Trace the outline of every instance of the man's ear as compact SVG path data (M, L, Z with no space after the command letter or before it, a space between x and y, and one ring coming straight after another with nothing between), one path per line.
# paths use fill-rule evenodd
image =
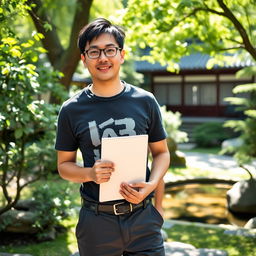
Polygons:
M85 56L84 54L79 55L81 56L81 59L85 67L87 67L86 63Z
M123 64L124 63L125 51L123 48L120 53L121 59L121 64Z

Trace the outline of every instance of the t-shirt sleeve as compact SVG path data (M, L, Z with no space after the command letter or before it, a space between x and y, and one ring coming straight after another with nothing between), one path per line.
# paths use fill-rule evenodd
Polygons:
M156 142L165 139L167 136L166 132L163 126L162 118L160 110L160 107L157 101L153 95L152 94L151 104L150 102L151 116L151 120L149 130L149 142Z
M59 113L57 125L57 132L56 137L55 148L56 150L65 151L76 151L78 148L78 143L73 131L71 124L71 121L68 116L65 110L66 109L62 107Z

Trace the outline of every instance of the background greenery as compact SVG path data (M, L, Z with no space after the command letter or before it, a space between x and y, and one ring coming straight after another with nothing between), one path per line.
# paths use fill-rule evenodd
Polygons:
M109 1L106 9L105 2L98 0L63 0L61 6L58 0L47 1L35 0L0 0L0 93L1 97L0 128L0 176L2 193L1 198L1 213L12 208L20 198L36 198L46 203L43 208L38 207L38 215L40 222L35 224L42 228L42 235L47 227L46 220L55 225L62 225L67 229L53 241L20 246L12 245L0 247L1 251L30 253L34 255L68 255L76 250L74 231L77 216L71 211L80 205L78 185L62 181L56 174L56 156L54 150L54 140L59 103L66 100L74 72L82 73L83 68L78 65L80 56L76 44L77 32L91 19L101 16L112 19L127 27L127 58L136 59L138 48L151 47L151 55L143 58L169 65L169 70L177 72L179 68L177 64L182 56L198 51L208 54L214 58L208 63L208 68L235 60L231 55L222 54L226 51L243 60L249 59L253 62L256 58L255 41L255 2L248 0L233 1L211 0L206 1L198 0L153 1L149 0ZM243 86L234 91L251 92L251 99L230 99L231 103L237 104L247 117L244 121L230 122L228 126L239 131L244 142L243 146L236 150L237 157L244 162L250 161L255 155L256 130L255 125L255 84ZM170 239L180 239L196 245L194 235L198 234L197 240L202 247L218 247L225 246L231 255L250 255L252 250L250 239L238 237L229 239L221 234L210 230L196 232L191 228L181 227L175 234L185 232L184 236L170 236ZM122 72L122 77L138 85L143 81L141 75L134 74L133 61L126 63ZM255 68L247 68L242 72L252 75L256 74ZM233 240L242 245L244 249L237 249ZM213 235L211 240L205 240L206 233ZM223 245L222 239L230 241L227 245ZM67 208L67 214L62 211ZM37 192L42 188L43 193Z

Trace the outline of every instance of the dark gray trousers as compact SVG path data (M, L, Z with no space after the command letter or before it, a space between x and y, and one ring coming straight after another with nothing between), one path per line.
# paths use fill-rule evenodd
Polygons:
M100 212L98 214L84 207L81 208L78 223L76 229L76 234L80 256L140 256L163 256L165 255L161 230L163 219L159 213L151 203L145 209L141 208L134 212L129 214L121 215L116 216Z

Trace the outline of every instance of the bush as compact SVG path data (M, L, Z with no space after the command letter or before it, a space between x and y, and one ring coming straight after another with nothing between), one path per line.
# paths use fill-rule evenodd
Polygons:
M51 188L46 184L44 186L36 188L33 192L33 200L35 201L35 205L34 209L36 216L37 221L35 222L34 226L40 229L40 232L36 235L40 240L44 239L44 236L47 236L48 232L57 227L61 226L61 222L66 219L71 215L72 211L67 209L70 207L71 201L67 199L70 198L70 189L67 187L63 190L58 189L58 190Z
M188 140L187 133L179 130L180 127L182 123L181 118L181 114L178 112L173 113L172 111L167 111L166 106L161 106L161 108L160 108L163 121L163 124L165 128L167 135L168 138L172 138L175 143L180 143L189 141Z
M222 142L226 139L234 137L234 133L230 130L226 128L224 128L222 123L216 122L209 122L211 123L206 123L196 126L193 132L193 137L197 146L203 147L207 147L220 146L221 142Z
M56 169L56 162L54 144L56 126L57 114L59 106L47 103L42 98L42 94L50 90L56 92L56 88L61 88L58 82L60 74L56 71L39 66L37 55L44 52L44 49L35 46L42 36L35 34L34 38L25 43L20 42L17 38L9 36L1 39L0 44L0 92L1 96L0 107L0 180L4 198L3 203L3 207L0 206L0 214L10 210L19 200L22 189L31 183L46 175L51 171Z
M243 142L239 147L230 147L222 151L222 153L233 153L240 166L242 164L251 163L256 156L256 83L251 84L239 85L234 88L233 91L234 94L246 93L249 94L249 97L231 97L224 99L232 104L236 106L236 111L242 111L245 116L245 120L230 120L225 123L225 127L231 128L234 131L240 133L239 139ZM256 75L256 66L253 67L249 67L240 71L245 72L249 72L250 75Z

